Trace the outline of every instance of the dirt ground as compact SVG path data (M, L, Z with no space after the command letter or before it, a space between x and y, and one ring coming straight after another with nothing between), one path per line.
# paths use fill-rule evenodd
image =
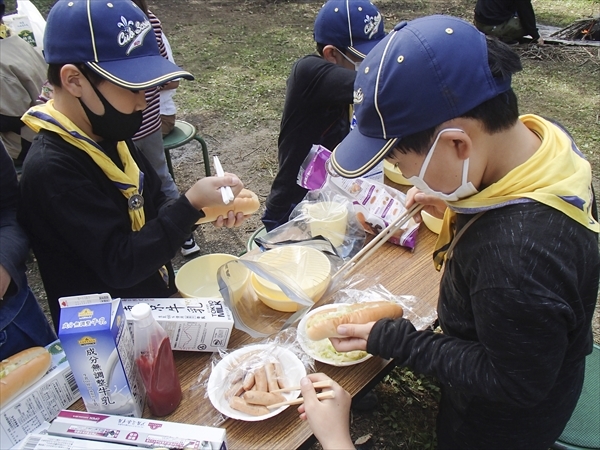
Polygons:
M195 233L202 254L215 253L226 253L238 255L244 252L249 238L256 229L261 226L260 218L276 167L278 117L262 121L260 126L240 127L234 121L228 120L217 111L195 111L187 106L179 117L195 124L206 141L211 155L218 155L225 169L237 173L248 188L257 193L263 204L260 211L237 229L216 229L210 225L202 225ZM315 13L324 1L318 0L280 1L276 0L253 1L231 0L150 0L150 7L161 20L167 33L176 33L193 25L197 33L186 38L200 40L199 36L211 37L211 27L225 24L243 30L264 26L266 22L277 21L285 23L295 20L280 5L295 4L297 8L307 3L304 16L297 19L311 24ZM371 443L377 448L428 448L427 444L399 442L397 421L406 419L416 421L426 433L433 433L435 409L422 410L420 394L412 392L399 401L389 397L392 387L388 384L380 384L376 390L382 402L379 409L373 413L354 413L352 433L354 439L367 435L372 435ZM402 17L395 2L382 2L387 29L402 18L409 18L433 12L465 16L470 19L470 11L465 12L463 0L436 1L426 12L422 10L423 1L402 2ZM178 186L183 191L204 173L202 156L198 143L192 142L171 152ZM30 265L29 279L35 293L45 304L45 295L34 260ZM595 340L600 343L600 320L597 316L594 323ZM178 254L173 261L176 270L188 260ZM404 411L405 419L398 416L393 410ZM273 52L285 51L285 48L274 47ZM222 51L229 51L225 45Z

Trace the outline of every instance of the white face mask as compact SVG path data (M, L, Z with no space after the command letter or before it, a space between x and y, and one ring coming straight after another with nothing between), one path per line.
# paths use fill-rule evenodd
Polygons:
M427 154L422 167L418 176L413 176L408 179L412 184L424 193L437 196L438 197L445 201L457 201L464 198L469 197L479 192L473 185L472 183L467 181L469 164L469 158L465 159L463 165L463 170L461 184L454 192L447 194L432 190L424 180L425 173L432 157L436 146L441 134L447 131L455 131L464 132L463 130L455 128L448 128L440 131Z
M355 72L356 71L358 71L362 61L356 62L351 59L344 53L340 51L339 52L341 55L343 57L349 62L354 65Z

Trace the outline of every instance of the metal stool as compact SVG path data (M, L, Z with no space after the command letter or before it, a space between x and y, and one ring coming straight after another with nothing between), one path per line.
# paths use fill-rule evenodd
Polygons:
M170 150L181 146L193 140L199 141L202 149L205 168L206 176L211 176L209 156L207 146L203 138L199 135L197 133L195 126L182 120L176 120L174 129L168 135L163 138L165 156L170 174L175 179L174 173L171 160Z

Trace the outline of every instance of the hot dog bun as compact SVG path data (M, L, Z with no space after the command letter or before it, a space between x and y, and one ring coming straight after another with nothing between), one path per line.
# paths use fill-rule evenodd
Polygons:
M51 362L51 355L44 347L33 347L22 351L0 362L0 406L2 406L40 379L46 372L50 366Z
M234 211L234 213L242 212L245 215L249 215L254 213L260 208L260 202L256 194L249 190L244 188L238 195L233 202L226 205L206 207L202 209L205 215L205 216L197 221L196 224L200 224L213 222L220 216L226 217L229 211Z
M378 301L374 302L367 302L341 306L337 309L318 312L309 317L306 323L306 334L308 338L315 341L333 337L340 337L336 330L338 326L344 324L363 324L375 321L384 318L396 319L403 316L403 310L401 306L395 303L388 301Z

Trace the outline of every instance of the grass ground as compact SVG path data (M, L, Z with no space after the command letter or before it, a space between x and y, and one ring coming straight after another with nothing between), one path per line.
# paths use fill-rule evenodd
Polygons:
M175 60L196 76L196 82L183 82L175 97L179 116L195 123L207 138L212 152L230 157L226 167L243 175L243 180L264 199L276 169L276 140L285 92L285 82L291 65L297 58L313 51L312 24L323 0L150 0L149 5L161 20L174 52ZM593 166L597 193L600 168L600 57L598 48L568 48L548 45L544 47L519 47L525 69L514 78L513 86L519 98L521 112L531 112L555 118L569 129ZM353 430L354 438L371 433L376 448L430 449L435 447L435 418L439 388L435 380L415 375L405 369L396 370L376 388L382 405L375 413L354 415ZM375 0L384 15L388 31L398 21L435 13L451 14L471 20L475 0ZM600 0L532 0L539 23L563 27L580 18L600 15ZM178 168L178 182L183 187L193 179L193 173L182 163ZM45 16L53 0L32 0ZM245 232L250 233L258 224L257 219ZM245 239L239 238L236 245L243 245ZM600 336L596 330L595 340L600 344Z

